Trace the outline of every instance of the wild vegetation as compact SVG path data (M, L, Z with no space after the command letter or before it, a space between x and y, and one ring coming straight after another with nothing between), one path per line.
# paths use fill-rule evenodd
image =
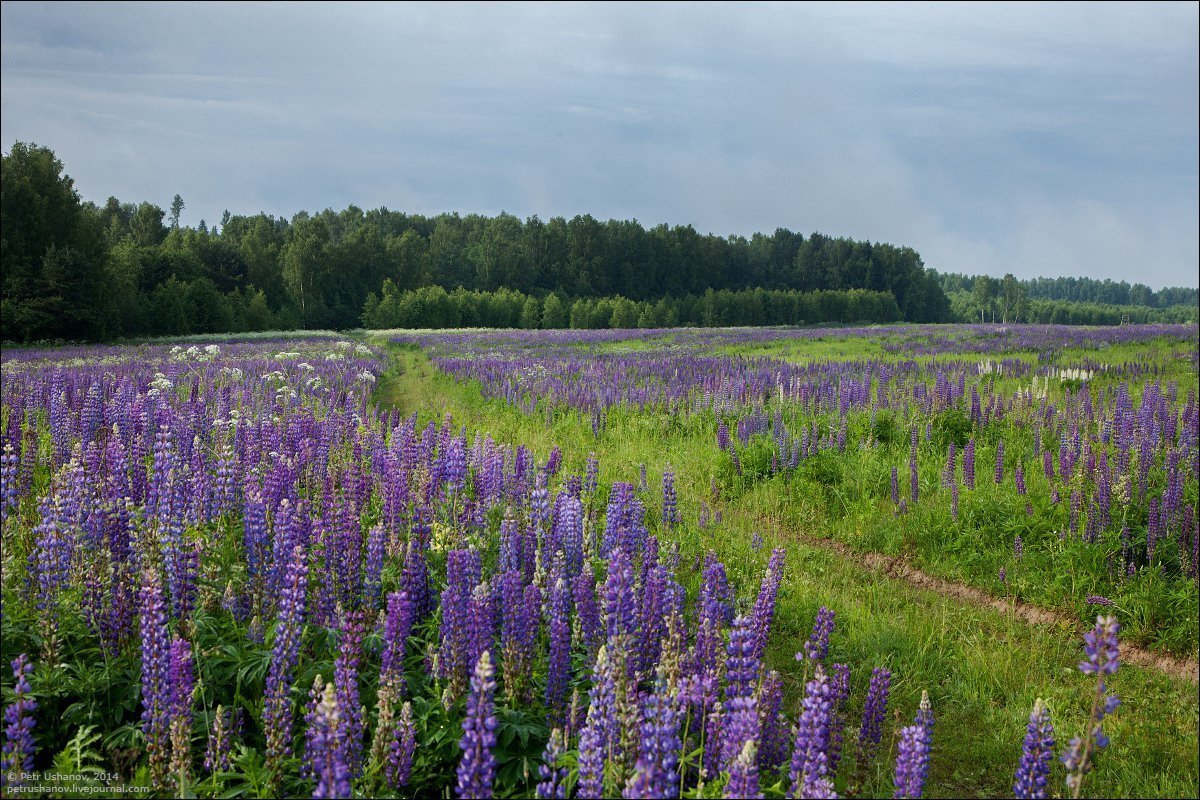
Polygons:
M1177 796L1197 793L1197 330L1193 325L1096 329L986 325L782 330L400 332L354 340L333 335L114 347L5 350L1 401L4 618L5 780L47 789L69 774L78 793L145 787L162 796L771 796ZM872 572L856 554L886 553L947 580L1056 612L1067 622L1043 625ZM1182 669L1131 658L1134 644Z

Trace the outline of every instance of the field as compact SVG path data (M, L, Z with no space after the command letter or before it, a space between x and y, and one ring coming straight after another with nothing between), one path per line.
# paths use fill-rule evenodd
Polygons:
M1074 788L1091 797L1195 796L1200 791L1197 542L1200 353L1196 325L1090 328L985 325L804 329L392 332L5 352L0 415L6 790L113 797L134 787L159 796L686 796L1013 796L1069 796ZM1084 640L1102 614L1119 624L1119 669L1102 641ZM1037 699L1054 728L1052 745L1025 738ZM1076 737L1086 766L1061 763Z

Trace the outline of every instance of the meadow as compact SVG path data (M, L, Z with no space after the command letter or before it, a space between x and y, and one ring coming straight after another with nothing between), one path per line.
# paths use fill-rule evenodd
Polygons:
M134 786L159 796L735 797L900 796L1195 796L1199 790L1197 537L1200 354L1196 326L895 326L863 328L392 332L5 352L0 411L6 789L113 796Z

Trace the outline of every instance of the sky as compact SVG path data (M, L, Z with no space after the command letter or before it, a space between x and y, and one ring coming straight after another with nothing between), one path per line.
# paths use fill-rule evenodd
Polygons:
M1161 286L1197 286L1200 260L1200 3L802 4L86 3L4 2L0 7L0 143L29 142L52 148L86 201L153 202L165 209L181 194L186 225L218 222L223 212L285 216L353 205L433 215L444 212L636 219L647 227L666 222L722 235L789 230L912 246L941 273L1110 278Z

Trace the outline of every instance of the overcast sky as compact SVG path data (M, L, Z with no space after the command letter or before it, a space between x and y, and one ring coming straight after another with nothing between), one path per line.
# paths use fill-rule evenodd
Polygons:
M18 140L54 149L85 200L169 203L176 192L185 199L184 224L218 221L223 211L283 215L356 205L431 214L443 212L636 219L648 227L666 221L724 235L788 229L914 246L940 272L1083 276L1195 287L1200 256L1198 157L1200 5L1183 4L614 4L155 4L3 2L0 135L5 153Z

